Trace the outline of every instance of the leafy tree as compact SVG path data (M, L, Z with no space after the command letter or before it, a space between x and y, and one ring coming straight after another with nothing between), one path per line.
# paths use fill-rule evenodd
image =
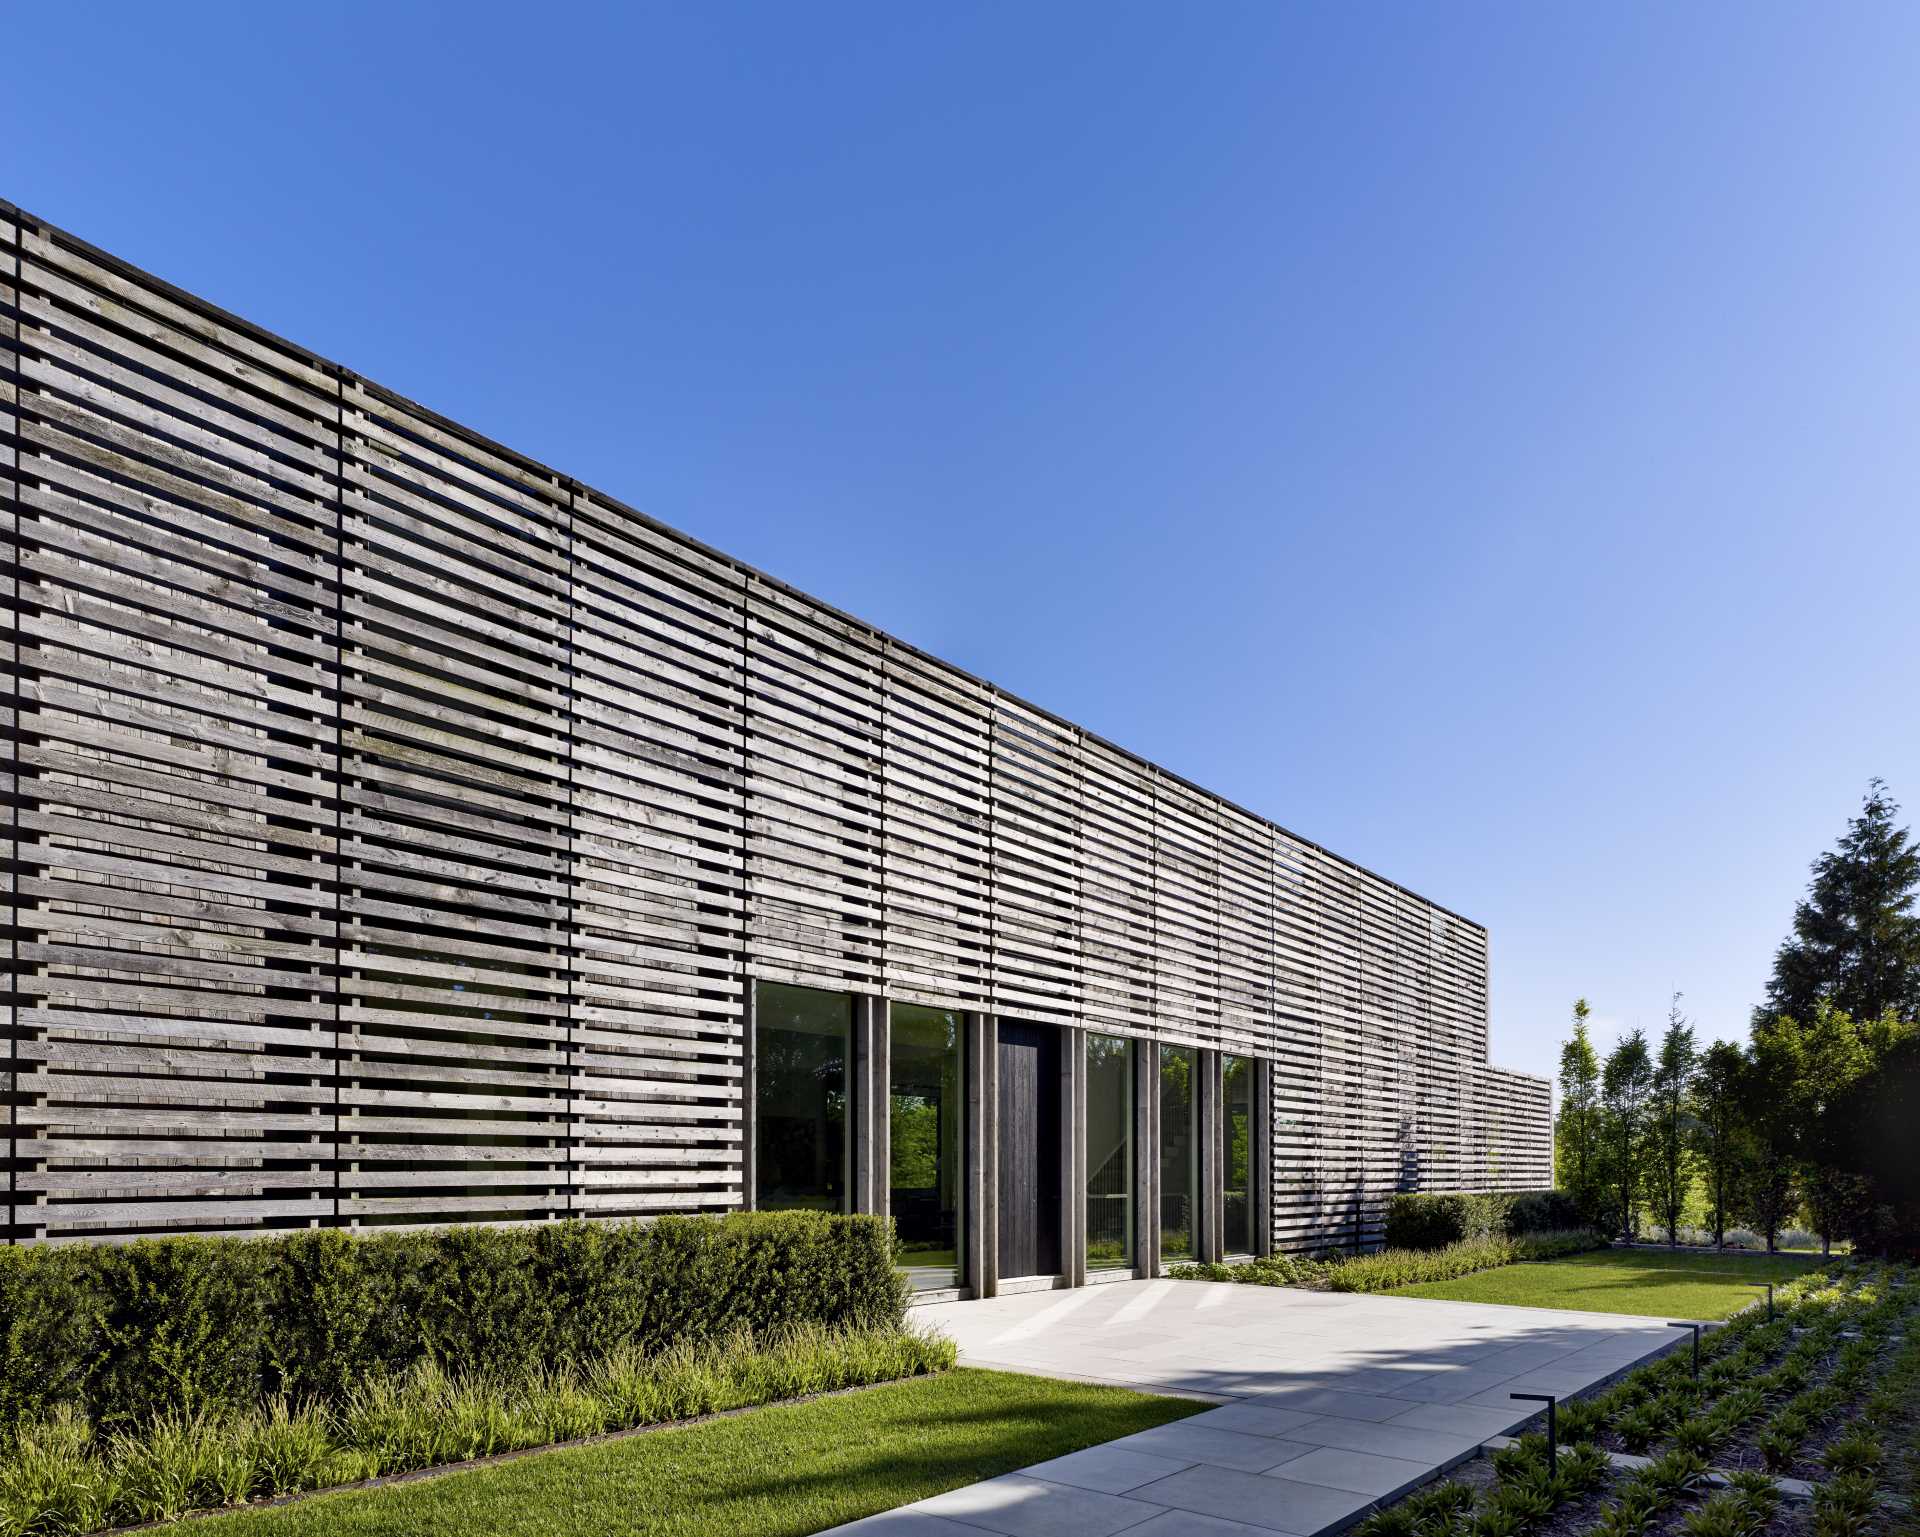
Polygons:
M1851 819L1837 847L1814 862L1808 894L1795 908L1792 934L1777 950L1765 1012L1810 1022L1821 997L1856 1020L1876 1020L1889 1011L1907 1020L1920 1016L1920 918L1913 911L1920 884L1920 850L1894 821L1900 809L1878 778L1871 780L1860 815Z
M1853 1234L1858 1250L1912 1261L1920 1258L1920 1032L1895 1032L1876 1071L1856 1081L1836 1104L1833 1122L1839 1142L1835 1150L1843 1167L1871 1185L1871 1205Z
M1742 1114L1753 1141L1741 1206L1749 1221L1766 1236L1768 1251L1776 1250L1778 1232L1792 1216L1799 1199L1799 1178L1807 1116L1805 1032L1791 1015L1763 1016L1754 1023L1739 1100Z
M1641 1161L1647 1130L1647 1112L1653 1076L1652 1062L1644 1033L1637 1028L1621 1039L1607 1059L1602 1073L1601 1102L1610 1194L1621 1232L1632 1236L1637 1230L1637 1201L1642 1181Z
M1824 1000L1804 1033L1804 1100L1808 1119L1803 1135L1803 1175L1807 1202L1825 1252L1830 1253L1835 1236L1862 1234L1871 1224L1871 1210L1876 1203L1873 1172L1849 1168L1848 1150L1853 1139L1846 1121L1858 1085L1880 1072L1888 1055L1914 1027L1888 1014L1875 1021L1857 1021Z
M1689 1094L1700 1060L1693 1029L1679 1010L1680 993L1673 994L1667 1026L1650 1078L1646 1141L1645 1180L1652 1207L1670 1243L1678 1243L1678 1231L1692 1179L1691 1147L1688 1134Z
M1702 1052L1690 1090L1689 1135L1706 1187L1710 1225L1716 1247L1724 1244L1726 1227L1739 1198L1746 1171L1748 1138L1743 1101L1747 1063L1741 1049L1732 1043L1715 1041Z
M939 1108L926 1097L895 1092L890 1097L890 1126L889 1131L890 1187L896 1189L923 1190L937 1187L939 1180Z
M1571 1195L1583 1212L1597 1213L1601 1206L1598 1139L1600 1064L1587 1030L1591 1007L1583 997L1573 1004L1573 1037L1562 1047L1559 1076L1560 1107L1556 1132L1557 1184Z

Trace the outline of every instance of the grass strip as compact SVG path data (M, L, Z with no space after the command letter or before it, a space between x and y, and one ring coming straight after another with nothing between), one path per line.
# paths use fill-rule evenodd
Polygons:
M1517 1264L1452 1279L1398 1287L1393 1295L1592 1312L1623 1313L1677 1319L1724 1319L1762 1295L1758 1288L1764 1282L1784 1283L1821 1266L1818 1256L1773 1256L1753 1259L1641 1250L1609 1249L1547 1261Z
M387 1487L322 1495L270 1510L238 1512L211 1518L206 1537L310 1537L444 1534L448 1537L573 1537L677 1537L727 1532L732 1537L797 1537L1198 1412L1208 1405L1098 1386L959 1368L940 1375L706 1422Z
M339 1406L274 1400L251 1414L171 1413L105 1435L68 1409L19 1430L0 1450L0 1537L58 1537L389 1475L944 1370L955 1361L952 1341L906 1329L837 1330L801 1324L762 1340L742 1330L707 1344L676 1346L649 1357L626 1346L586 1365L520 1373L451 1375L425 1362L398 1376L376 1375L356 1386Z

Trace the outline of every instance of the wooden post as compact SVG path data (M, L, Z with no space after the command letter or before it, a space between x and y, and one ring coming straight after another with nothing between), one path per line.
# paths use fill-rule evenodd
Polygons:
M1261 1057L1252 1060L1253 1079L1250 1088L1249 1178L1250 1182L1250 1237L1253 1253L1258 1257L1269 1257L1274 1251L1273 1182L1276 1151L1272 1105L1272 1064Z
M997 1038L994 1018L982 1012L966 1015L966 1083L967 1125L966 1148L968 1198L965 1215L967 1238L964 1259L964 1282L978 1299L993 1296L997 1291L997 1092Z
M1222 1138L1222 1054L1212 1050L1197 1050L1194 1054L1194 1131L1198 1140L1196 1179L1198 1188L1192 1220L1194 1225L1193 1250L1196 1258L1206 1262L1217 1262L1222 1258L1223 1197Z
M1136 1274L1149 1278L1160 1274L1159 1172L1159 1081L1158 1044L1150 1039L1135 1042L1135 1130L1136 1164L1135 1242Z
M757 1131L758 1127L756 1007L757 987L749 972L742 979L743 994L742 1033L743 1067L741 1120L742 1144L742 1209L757 1210Z
M885 1216L889 1209L889 1160L890 1106L889 1087L890 1035L884 998L860 994L853 999L853 1051L847 1102L854 1108L852 1132L851 1210Z
M1063 1103L1061 1163L1062 1175L1063 1278L1070 1288L1086 1285L1087 1096L1086 1031L1071 1027L1064 1032L1062 1059Z

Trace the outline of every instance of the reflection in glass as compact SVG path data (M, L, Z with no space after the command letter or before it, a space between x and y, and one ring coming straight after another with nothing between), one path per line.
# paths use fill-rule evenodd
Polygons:
M1159 1048L1160 1194L1161 1255L1164 1261L1191 1259L1195 1252L1194 1218L1197 1207L1197 1142L1195 1122L1195 1050L1163 1045Z
M1252 1250L1252 1215L1250 1161L1254 1062L1249 1058L1228 1055L1222 1059L1223 1078L1220 1165L1223 1172L1223 1251L1228 1254L1250 1254Z
M847 1082L853 1000L850 996L775 984L759 984L755 1013L756 1201L762 1210L802 1208L838 1211L846 1209L849 1152Z
M1091 1033L1086 1037L1086 1265L1090 1269L1128 1268L1132 1262L1133 1163L1133 1045L1127 1039Z
M960 1265L963 1100L961 1018L957 1013L895 1003L890 1006L890 1146L889 1209L894 1219L901 1264L916 1288L955 1286Z

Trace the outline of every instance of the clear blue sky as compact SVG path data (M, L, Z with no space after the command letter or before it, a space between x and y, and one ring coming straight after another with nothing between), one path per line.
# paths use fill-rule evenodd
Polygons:
M1495 1059L1550 1071L1571 998L1589 994L1603 1025L1657 1024L1675 986L1707 1032L1741 1033L1807 872L1877 772L1920 814L1920 9L1909 5L1134 5L234 6L12 6L0 103L0 195L1074 719L1490 925Z

